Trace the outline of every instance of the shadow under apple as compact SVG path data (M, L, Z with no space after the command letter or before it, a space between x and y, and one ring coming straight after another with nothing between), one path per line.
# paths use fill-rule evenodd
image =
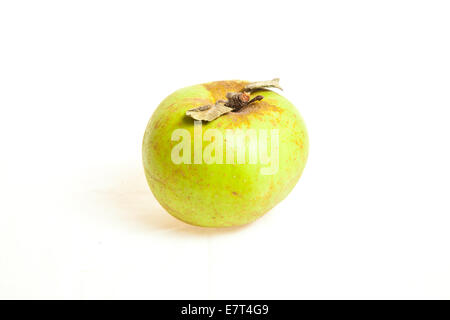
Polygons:
M148 186L145 178L144 169L136 165L131 165L127 164L116 168L99 168L95 170L95 175L90 174L84 183L86 187L87 192L90 203L94 204L101 211L102 221L123 228L131 229L138 232L164 232L176 235L204 236L237 232L247 227L245 226L222 228L206 228L189 225L173 217L162 208L153 195Z

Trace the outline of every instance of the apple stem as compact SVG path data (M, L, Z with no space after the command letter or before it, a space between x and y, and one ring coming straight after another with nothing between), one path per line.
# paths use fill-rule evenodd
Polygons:
M232 111L238 110L254 102L262 100L264 97L260 95L257 96L250 100L250 94L247 92L234 92L230 93L227 93L226 98L227 96L228 101L225 102L225 106L229 107L235 110Z
M250 104L261 100L265 97L261 95L256 96L250 100L250 95L252 92L269 88L276 88L282 90L279 84L279 77L271 80L265 81L253 82L248 84L239 92L230 92L226 94L226 100L219 100L213 105L202 106L192 109L186 111L186 115L189 116L195 120L210 121L214 120L226 113L237 111Z

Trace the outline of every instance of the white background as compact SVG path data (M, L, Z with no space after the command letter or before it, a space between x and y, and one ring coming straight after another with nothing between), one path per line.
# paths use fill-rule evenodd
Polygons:
M276 298L388 298L450 298L450 147L450 2L443 1L258 1L1 1L0 14L0 298ZM248 227L220 230L192 227L173 218L159 206L146 184L141 163L141 142L147 122L160 100L180 87L209 81L232 79L263 80L280 77L285 96L297 106L306 121L310 136L310 155L304 174L292 193L270 213Z

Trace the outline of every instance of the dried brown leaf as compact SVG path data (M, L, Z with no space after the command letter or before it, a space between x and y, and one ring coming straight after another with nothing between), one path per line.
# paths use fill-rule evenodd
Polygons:
M226 106L224 101L220 100L213 105L207 105L192 109L186 111L186 115L196 120L209 121L210 121L214 120L222 115L227 113L233 110L233 108L230 108Z
M250 83L244 87L245 88L241 91L248 92L255 91L257 90L269 88L276 88L282 90L284 90L280 87L279 82L280 78L274 78L274 79L266 81L259 81Z

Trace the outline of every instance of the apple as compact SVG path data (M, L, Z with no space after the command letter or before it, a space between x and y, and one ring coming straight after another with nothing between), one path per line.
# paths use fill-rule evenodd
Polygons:
M233 80L212 82L183 88L174 92L161 102L148 122L143 141L143 162L147 181L152 192L162 207L175 217L189 224L206 227L227 227L247 224L262 216L287 196L297 183L306 164L309 148L307 131L303 119L292 103L276 92L264 89L250 92L250 99L260 96L258 101L222 115L211 121L196 121L186 115L187 111L201 106L212 105L226 97L228 92L241 92L250 82Z

